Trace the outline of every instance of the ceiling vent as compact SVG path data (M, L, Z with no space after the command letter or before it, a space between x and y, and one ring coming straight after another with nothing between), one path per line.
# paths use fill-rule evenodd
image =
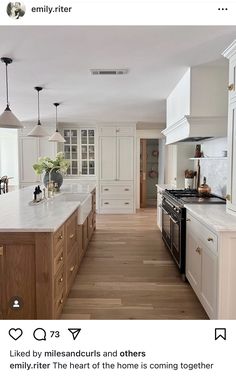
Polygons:
M91 69L90 71L92 75L121 75L128 74L129 70L127 69Z

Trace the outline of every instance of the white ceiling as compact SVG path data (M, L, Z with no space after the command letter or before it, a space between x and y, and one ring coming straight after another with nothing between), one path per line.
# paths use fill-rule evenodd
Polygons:
M0 26L0 56L8 56L13 58L14 62L9 68L10 92L10 101L12 110L22 121L33 120L37 115L37 97L33 87L41 84L45 89L41 94L41 119L47 121L54 118L55 109L52 103L56 101L63 102L58 111L59 121L87 121L114 121L165 122L165 99L186 70L190 66L211 62L221 58L224 63L221 53L236 37L236 26L129 26L92 27L66 26L51 27L19 26ZM130 74L122 76L90 76L89 68L129 68ZM5 71L2 63L0 67L0 112L5 108Z

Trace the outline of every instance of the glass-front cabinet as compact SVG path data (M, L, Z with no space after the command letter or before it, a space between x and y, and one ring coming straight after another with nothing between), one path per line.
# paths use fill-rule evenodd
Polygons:
M65 158L70 161L70 167L68 168L67 175L70 176L95 176L96 171L95 168L95 129L90 128L86 128L68 129L69 128L63 130L64 139L65 137L64 150Z

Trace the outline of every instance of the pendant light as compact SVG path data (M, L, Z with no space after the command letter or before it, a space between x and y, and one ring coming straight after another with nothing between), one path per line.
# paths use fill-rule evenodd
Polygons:
M38 95L38 122L36 126L31 130L27 136L32 137L44 137L48 136L47 132L46 131L42 126L40 120L40 112L39 99L39 95L40 91L44 88L36 86L38 87L33 88L37 91Z
M9 100L8 96L9 92L8 87L8 64L10 64L12 63L12 59L7 57L2 57L1 60L5 65L6 67L6 107L4 111L0 116L0 128L4 128L17 129L23 128L23 126L19 120L17 118L12 112L9 105Z
M57 107L61 104L59 103L53 103L54 107L55 105L56 111L56 130L49 139L50 142L56 142L61 143L65 142L65 140L61 134L60 134L58 130L57 115Z

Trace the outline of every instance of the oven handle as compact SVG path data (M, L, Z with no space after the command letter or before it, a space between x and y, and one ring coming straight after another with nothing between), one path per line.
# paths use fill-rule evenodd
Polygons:
M177 221L172 218L172 216L170 216L170 218L174 224L179 224L180 221Z
M164 213L170 216L170 214L164 209L162 205L160 205L158 206L162 209Z

